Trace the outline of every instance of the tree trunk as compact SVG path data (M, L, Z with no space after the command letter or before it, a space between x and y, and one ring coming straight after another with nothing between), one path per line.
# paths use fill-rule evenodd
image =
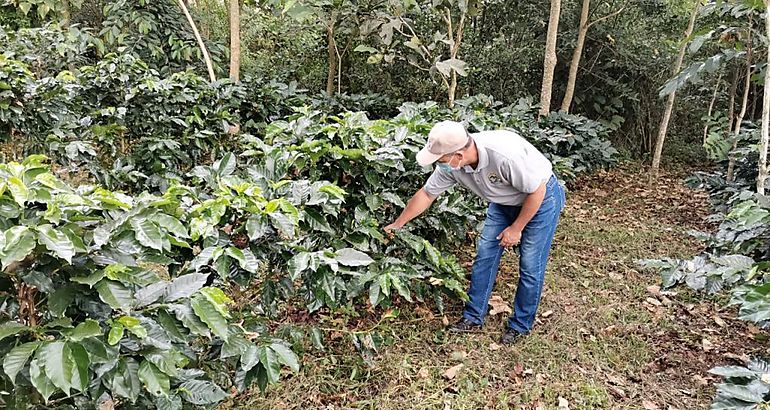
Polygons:
M767 162L768 146L770 143L769 133L770 123L770 69L766 69L765 73L763 98L762 117L762 129L759 153L758 175L757 182L757 192L763 196L765 193L765 184L768 177L768 166ZM770 0L765 0L766 11L765 20L766 30L768 38L770 38ZM768 54L768 67L770 67L770 51Z
M337 95L341 94L342 71L343 59L343 53L340 53L338 45L334 40L334 48L336 56L337 68Z
M554 72L557 61L556 50L556 45L561 4L561 0L551 0L550 15L545 49L544 66L544 70L541 93L539 117L549 115L552 93Z
M240 37L240 7L239 0L229 0L229 11L230 33L230 79L235 82L239 82L240 64L240 48L241 44Z
M211 59L203 41L195 23L184 1L182 0L178 0L178 3L180 6L187 19L187 20L191 27L203 56L211 82L216 81L216 77L214 73L213 66Z
M452 41L452 44L450 48L450 58L457 59L459 54L459 50L462 42L464 31L464 27L467 14L466 12L462 12L456 31L453 28L451 18L451 12L447 7L446 12L447 13L446 20L448 27L448 33ZM456 93L458 84L457 71L452 68L450 75L450 80L447 84L448 98L448 107L453 108L456 97Z
M707 113L707 118L705 128L704 126L703 144L705 144L708 136L709 125L709 121L711 121L711 118L718 93L721 85L722 73L720 72L709 106Z
M451 74L451 80L449 84L448 91L448 104L449 108L453 108L454 106L456 96L457 82L457 76L456 72L453 71Z
M653 159L652 166L650 171L651 177L656 177L659 171L663 147L676 96L676 92L672 92L668 97L663 116L659 129ZM681 69L689 39L694 29L695 22L700 6L700 1L695 5L692 13L680 47L678 56L671 75L676 75Z
M740 74L736 67L733 73L733 77L731 83L729 99L728 106L728 121L727 134L725 137L729 139L732 132L734 126L735 112L735 99L737 92L737 88L738 82L740 78Z
M570 111L575 89L578 70L581 59L588 27L588 21L590 6L590 0L583 0L582 8L579 27L577 41L570 65L569 75L564 98L561 107L561 111L567 113Z
M732 149L734 151L737 147L739 138L742 127L742 122L746 113L751 85L751 78L753 70L752 63L753 56L752 35L752 22L750 18L747 40L747 49L746 72L743 97L741 109L736 119L734 131L732 137L733 142ZM736 160L732 152L728 154L729 158L727 173L726 178L728 182L734 182L734 172Z
M334 17L332 14L327 26L327 43L328 67L326 89L326 93L330 96L334 95L335 89L334 85L337 68L336 47L334 37Z
M71 8L69 0L61 0L61 7L62 13L61 22L61 26L65 28L69 27L71 20Z

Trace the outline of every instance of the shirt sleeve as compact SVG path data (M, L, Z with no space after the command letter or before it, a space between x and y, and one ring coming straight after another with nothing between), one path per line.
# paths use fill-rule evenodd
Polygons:
M431 197L436 197L447 190L453 187L457 182L450 172L444 172L436 168L425 184L423 188Z
M517 158L508 160L501 164L501 173L511 184L518 191L529 194L535 192L541 184L548 181L552 174L552 168L549 163L539 152L533 153L528 152L525 148Z

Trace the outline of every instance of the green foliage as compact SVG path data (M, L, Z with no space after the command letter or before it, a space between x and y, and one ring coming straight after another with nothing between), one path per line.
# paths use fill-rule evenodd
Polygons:
M126 0L112 0L106 2L103 10L104 18L99 29L99 36L103 41L108 52L119 52L124 48L130 49L132 54L156 67L161 73L166 74L194 67L202 68L202 55L191 30L178 4L172 0L151 1L147 0L130 1ZM207 47L214 62L218 64L224 53L224 47L218 43L207 42ZM219 72L224 72L215 64Z
M433 102L397 104L391 98L377 94L332 96L310 93L293 84L257 80L209 82L189 70L167 74L129 52L110 53L82 66L80 57L101 54L99 43L85 31L66 37L51 27L10 34L5 42L26 39L1 59L0 80L10 85L3 90L2 123L14 142L12 156L45 152L57 174L73 179L72 185L54 176L39 156L5 164L0 193L0 264L1 268L0 354L4 354L5 391L15 391L11 401L94 403L106 397L128 406L174 408L184 405L210 405L225 399L233 388L243 390L255 383L263 390L287 369L297 371L300 362L294 351L305 336L318 349L323 349L323 332L313 328L272 335L273 323L288 310L304 309L312 313L387 309L391 318L401 302L432 301L442 310L445 297L464 299L464 271L447 251L467 238L477 225L484 208L459 189L442 196L428 215L389 239L380 228L394 219L429 174L413 161L433 123L446 117L464 121L471 130L514 128L545 152L564 178L613 164L615 151L606 141L607 128L582 117L556 114L539 121L530 102L505 105L485 95L459 100L451 111ZM52 63L30 69L46 38L65 43L64 52L78 63L73 68L52 57ZM350 339L367 363L385 341L370 331L356 331Z
M38 155L19 163L1 164L0 206L2 210L0 244L2 307L0 311L0 349L3 353L4 382L15 400L36 404L76 393L92 401L105 398L143 407L185 402L199 405L216 403L228 396L211 380L216 373L201 372L202 361L216 358L223 368L239 368L241 372L267 373L269 382L277 381L283 365L298 370L297 357L280 342L265 335L248 336L244 329L234 324L230 308L234 303L219 288L206 286L210 276L190 268L192 246L198 246L206 240L194 239L183 222L195 218L197 208L205 205L192 196L176 195L155 196L147 194L132 197L91 186L71 187L51 174ZM254 362L248 356L252 350L280 352L277 360ZM215 197L226 213L231 204L223 197ZM239 357L241 363L251 360L247 368L235 366ZM248 250L227 253L243 256ZM218 341L229 348L215 349ZM28 395L32 388L40 395Z
M716 397L711 407L712 410L731 409L758 409L765 408L770 402L770 364L762 359L753 359L745 366L729 366L713 368L708 372L724 378L724 383L717 385Z
M478 16L480 2L474 1L437 1L422 3L410 1L392 3L388 11L380 11L362 24L363 32L368 33L377 33L376 48L366 45L359 45L353 51L367 54L367 63L372 64L401 62L412 66L423 72L428 73L431 79L442 84L444 88L449 89L451 78L468 76L469 64L457 55L465 29L466 18ZM415 19L430 20L435 21L433 25L422 27L417 25Z
M241 60L241 71L248 76L257 76L268 79L297 80L301 79L303 86L312 89L314 93L323 88L326 77L326 62L318 56L324 56L318 51L326 35L325 31L311 29L291 18L281 14L279 10L272 10L268 7L256 6L250 2L241 2ZM194 7L201 31L208 33L208 38L213 42L224 44L229 43L229 17L226 3L216 0L197 1Z
M770 319L770 299L765 284L769 267L767 262L770 258L770 203L766 197L743 191L730 206L730 210L726 215L718 214L714 216L723 219L715 235L696 233L693 234L705 241L709 251L690 260L665 259L640 261L643 266L660 270L665 288L684 283L696 290L713 294L729 288L733 296L731 303L740 306L739 318L763 323Z
M38 78L46 76L54 77L62 71L90 63L96 53L103 54L104 48L102 41L88 30L75 26L65 29L52 23L41 27L8 30L0 26L0 44L6 56L23 62L33 71Z
M12 26L19 28L27 27L36 23L44 23L47 21L56 21L62 18L65 12L73 8L79 8L83 0L76 0L68 1L66 7L64 2L53 0L5 0L0 6L0 10L4 11L13 17L7 21L0 19L0 23L8 23Z
M81 67L77 78L66 71L54 78L47 77L34 82L23 83L23 77L11 84L27 85L25 89L13 93L17 100L7 110L0 106L0 116L12 116L8 122L16 133L20 133L26 138L25 153L45 151L60 163L74 168L84 166L102 183L112 188L140 185L166 187L165 178L173 179L191 168L190 164L202 161L227 149L230 127L237 121L238 107L244 90L226 81L210 86L207 81L189 71L177 73L164 77L133 56L108 54L97 65ZM18 77L24 67L13 60L6 60L1 75Z
M34 81L31 73L27 65L17 60L10 58L4 54L0 54L0 123L1 121L0 129L4 135L10 135L10 129L9 124L20 124L23 120L23 101L26 88Z

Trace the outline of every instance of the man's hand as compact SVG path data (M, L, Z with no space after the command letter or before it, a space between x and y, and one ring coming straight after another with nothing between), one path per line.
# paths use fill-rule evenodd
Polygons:
M515 246L519 244L521 240L522 232L512 226L509 226L498 235L496 239L500 240L500 246L505 248L509 248Z
M396 230L401 228L401 226L397 225L395 222L388 225L383 228L384 232L388 235L389 238L392 238L394 235L393 230Z

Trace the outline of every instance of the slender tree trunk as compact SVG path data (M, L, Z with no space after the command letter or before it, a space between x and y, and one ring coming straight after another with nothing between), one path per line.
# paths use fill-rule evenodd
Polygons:
M341 94L342 71L343 59L343 55L340 53L338 45L335 40L334 47L336 56L337 66L337 94Z
M586 35L588 31L588 21L590 6L590 0L583 0L582 8L578 33L577 41L570 65L569 75L564 98L562 102L561 109L562 112L569 112L572 102L574 94L579 65L582 57Z
M765 73L763 98L762 117L762 129L759 153L759 157L757 185L757 192L763 196L765 193L765 184L768 177L768 165L767 161L768 149L768 145L770 145L770 134L769 130L770 126L770 69L766 69ZM765 20L766 30L768 38L770 38L770 0L765 0L766 11ZM768 52L768 68L770 68L770 52Z
M468 13L462 12L456 31L453 28L450 9L446 7L446 17L445 17L448 29L448 33L452 41L452 44L450 48L450 59L457 59L459 54L459 50L462 42L466 17ZM448 97L448 107L453 108L456 97L456 93L458 85L458 75L456 70L451 69L450 77L449 81L444 80L447 87Z
M734 126L735 112L735 99L737 92L737 88L738 82L740 78L740 74L736 67L733 73L733 77L731 83L729 99L728 104L728 121L727 134L725 138L729 139L732 132Z
M753 64L752 26L752 22L750 18L747 40L747 49L746 72L744 86L744 90L741 109L736 119L734 130L732 137L732 151L734 151L737 147L744 117L747 111L748 102L751 85L751 78L753 71L752 62ZM728 182L733 182L735 177L734 176L735 164L736 160L732 152L728 154L729 158L727 173L726 178Z
M230 70L229 72L231 80L238 83L240 76L240 61L241 53L240 48L241 44L240 37L240 7L239 0L229 0L229 11L230 33Z
M557 62L556 49L556 45L561 5L561 0L551 0L550 15L545 49L543 81L542 82L539 117L546 116L550 111L550 107L552 94L554 70Z
M659 171L663 147L675 100L676 92L672 92L668 97L663 116L659 129L650 173L652 177L656 177ZM692 13L680 47L678 56L672 72L675 76L681 69L689 39L694 29L695 21L701 4L700 1L695 5Z
M334 37L334 17L332 14L327 26L327 44L328 66L326 89L326 93L330 96L334 95L335 88L334 85L337 68L336 47Z
M61 6L62 12L61 23L62 27L67 28L69 27L71 20L71 6L69 0L61 0Z
M184 1L182 0L178 0L179 5L186 17L192 29L198 44L203 56L211 82L216 81L216 77L214 73L213 66L211 59L203 41L195 23Z
M718 93L721 85L722 73L720 72L709 106L707 113L707 117L706 124L704 128L703 142L705 145L708 135L709 125L709 121L711 121L711 118Z

